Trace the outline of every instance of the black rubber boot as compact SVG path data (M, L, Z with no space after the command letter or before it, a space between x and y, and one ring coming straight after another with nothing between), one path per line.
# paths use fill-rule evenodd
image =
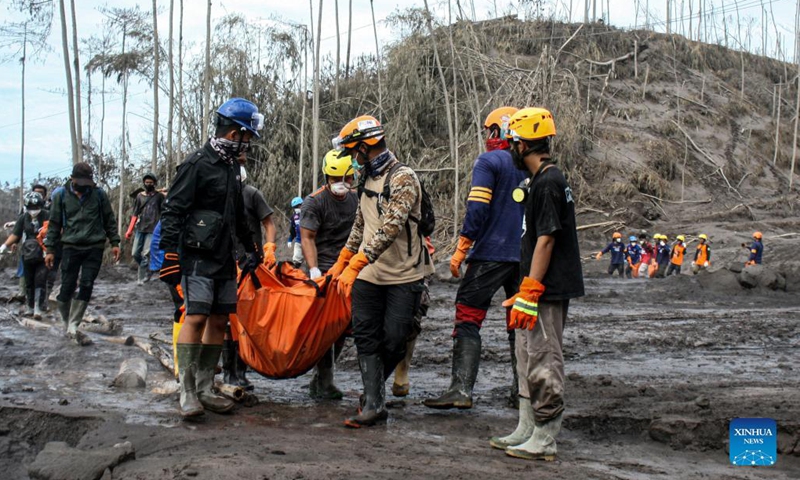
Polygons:
M239 354L239 342L234 342L234 348L236 363L237 368L236 369L238 381L238 385L248 391L254 390L254 386L246 377L246 373L248 366Z
M508 398L507 397L509 407L517 409L519 408L519 383L515 347L515 336L511 335L509 338L510 354L511 358L512 380L513 382L510 388L510 392Z
M334 378L335 364L335 357L334 348L330 348L323 356L317 364L309 387L309 393L312 398L328 400L339 400L343 398L343 394L335 384Z
M239 379L237 373L237 352L233 341L227 339L223 341L222 357L223 379L223 383L233 386L239 386Z
M360 428L363 426L372 426L380 422L385 422L388 417L388 413L385 407L385 380L383 375L384 369L383 363L380 355L369 355L359 356L359 362L364 388L364 402L360 412L355 416L345 420L345 426L352 428Z
M470 409L473 404L472 394L479 366L481 351L481 338L455 337L453 351L453 361L450 386L446 392L438 398L428 399L423 402L426 407L437 409L449 409L453 408L464 409Z

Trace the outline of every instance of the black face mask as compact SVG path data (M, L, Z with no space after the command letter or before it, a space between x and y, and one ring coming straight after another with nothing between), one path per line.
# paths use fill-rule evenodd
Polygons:
M155 191L155 185L149 185L145 184L144 186L146 191L149 192L151 192Z
M77 192L82 194L86 194L90 191L92 187L88 185L77 185L73 184L73 189Z
M529 171L524 161L524 155L520 154L518 151L516 142L511 147L510 151L515 167L520 170L525 171Z

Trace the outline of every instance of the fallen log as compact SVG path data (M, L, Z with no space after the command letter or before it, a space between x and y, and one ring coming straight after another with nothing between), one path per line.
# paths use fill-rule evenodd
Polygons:
M113 336L108 337L100 337L105 341L111 343L127 346L133 346L135 342L134 336L121 337Z
M120 388L142 388L146 387L147 365L143 358L129 358L122 362L119 372L113 381L113 386Z
M246 394L245 390L242 387L225 384L221 382L215 382L214 386L221 394L237 402L241 401L245 398Z
M29 328L41 330L48 330L55 327L53 325L49 324L32 319L28 318L16 318L16 321L22 326Z
M159 343L171 346L173 345L172 339L170 338L168 339L163 336L163 334L159 333L160 332L150 333L149 338L152 340Z
M592 224L579 226L575 229L579 231L594 228L598 228L611 226L620 225L624 226L624 223L617 221L606 221L608 222L603 222Z
M113 336L118 336L122 334L123 326L118 323L113 321L105 323L98 322L90 323L86 323L85 321L80 324L79 328L83 331L102 335Z
M138 338L134 338L134 345L155 358L165 369L174 374L174 366L172 356L163 349L146 341L142 340Z

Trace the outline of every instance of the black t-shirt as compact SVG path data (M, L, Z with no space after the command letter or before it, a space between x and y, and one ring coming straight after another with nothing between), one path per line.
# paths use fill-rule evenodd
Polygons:
M273 214L273 210L268 205L261 191L251 185L244 185L243 190L243 200L248 226L253 233L253 237L259 247L263 245L262 221Z
M333 195L327 187L323 187L316 192L306 197L303 203L301 211L300 227L309 230L316 232L315 244L317 248L317 259L318 267L323 273L331 268L336 261L341 250L346 243L355 220L356 211L358 206L358 196L350 191L342 200Z
M137 231L143 233L153 233L156 225L160 219L162 207L165 199L164 195L159 191L149 192L141 192L136 196L133 215L139 218L135 227Z
M521 247L521 269L523 277L529 274L537 238L544 235L552 235L555 241L550 263L542 282L546 288L540 300L563 300L584 296L584 288L575 217L575 208L572 192L561 171L556 166L550 166L537 174L532 180L528 197L525 206L525 227Z

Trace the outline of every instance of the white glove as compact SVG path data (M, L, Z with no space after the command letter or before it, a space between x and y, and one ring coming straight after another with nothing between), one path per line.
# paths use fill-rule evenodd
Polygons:
M309 269L309 278L313 280L322 276L321 272L318 267L313 267Z
M709 262L705 261L707 262L704 262L704 267L708 268L707 267L709 266Z
M287 242L287 247L290 249L294 248L293 247L293 242L289 241L291 242Z
M693 261L691 265L694 266L696 265L696 262Z
M0 255L2 255L6 252L8 248L6 244L2 244L1 246L0 244Z

